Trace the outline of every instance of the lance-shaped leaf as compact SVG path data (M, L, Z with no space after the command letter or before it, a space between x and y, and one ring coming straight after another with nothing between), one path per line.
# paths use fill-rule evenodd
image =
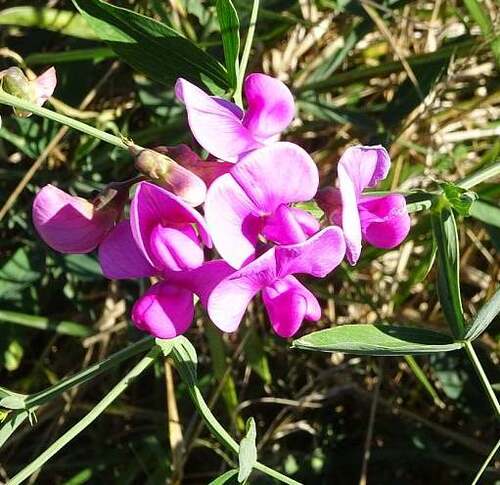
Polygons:
M171 86L177 78L181 77L189 80L198 85L204 85L214 92L220 93L228 87L227 76L224 68L220 63L189 40L181 36L178 32L162 23L145 16L126 9L114 6L100 0L72 0L75 5L97 35L104 41L126 62L155 81Z
M451 207L447 204L443 203L440 209L431 214L432 227L437 246L437 255L438 269L437 286L439 299L446 319L450 327L455 338L459 339L463 338L465 331L465 324L462 306L459 279L459 265L460 263L458 233L455 218Z
M500 287L491 299L487 303L482 306L465 335L465 340L474 340L483 332L500 312Z
M236 88L239 63L238 59L240 46L240 39L239 30L240 24L237 12L231 0L217 0L216 3L217 16L219 21L224 51L225 62L231 87Z
M226 472L215 479L208 484L211 485L222 485L232 483L237 483L235 475L239 474L238 473L238 470L233 469Z
M403 355L424 354L454 350L460 348L461 344L453 342L450 336L423 328L387 325L356 324L354 325L343 325L311 333L293 342L292 347L307 350L327 352L342 352L361 355L386 356Z
M257 460L256 435L256 427L254 418L249 418L246 424L246 436L241 440L239 452L239 465L238 482L242 483L247 480Z

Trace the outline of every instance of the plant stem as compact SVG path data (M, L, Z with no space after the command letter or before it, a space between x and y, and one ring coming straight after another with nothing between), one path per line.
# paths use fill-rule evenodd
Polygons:
M45 404L56 396L75 386L80 385L94 378L98 375L106 371L115 367L123 361L140 353L150 349L154 343L154 339L150 337L146 337L117 352L106 359L91 366L74 375L59 382L55 385L49 388L34 394L29 395L26 399L26 407L28 409Z
M497 419L500 418L500 404L494 391L487 377L476 353L470 341L464 341L463 345L476 372L486 393L495 412Z
M131 382L143 372L156 358L161 352L160 348L155 346L123 377L101 401L82 419L59 438L32 462L13 477L9 482L10 485L17 485L21 483L33 473L40 468L53 456L95 420L99 415L103 413L110 404L129 386Z
M490 178L500 176L500 161L493 164L468 176L461 180L458 184L461 188L468 190Z
M500 447L500 438L478 471L471 485L476 485L478 484L481 477L487 467L489 462L493 459L495 455L498 451Z
M185 372L186 368L185 359L178 349L174 346L171 355L178 370L188 386L190 396L196 408L205 422L207 426L218 441L232 452L238 455L239 449L239 445L216 419L206 402L199 388L193 379L196 377L193 374L192 379L187 379ZM274 470L259 462L255 462L254 468L283 483L290 485L301 485L299 482L288 477L275 470Z
M27 111L42 117L47 118L82 132L106 142L128 151L129 145L122 138L103 131L82 122L48 109L44 108L22 99L11 95L5 92L0 89L0 103Z
M234 95L235 102L242 108L242 92L243 82L247 67L254 36L259 8L259 0L253 0L252 11L251 11L249 27L239 67L237 79L237 83Z

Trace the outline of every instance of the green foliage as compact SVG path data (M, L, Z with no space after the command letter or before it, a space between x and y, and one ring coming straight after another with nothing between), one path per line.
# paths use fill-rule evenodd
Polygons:
M172 85L178 77L183 77L199 85L205 86L215 92L220 92L227 88L227 75L224 69L217 61L194 44L170 27L155 20L126 9L114 6L100 0L81 1L73 0L73 2L95 33L104 41L125 61L138 70L157 82Z
M241 440L238 458L239 460L239 465L238 482L243 483L248 479L257 460L256 435L256 426L254 418L250 418L246 424L246 432L245 437Z
M240 25L237 12L231 0L217 0L216 3L217 14L220 26L224 51L225 63L228 75L229 83L232 88L236 88L239 66L239 58L240 40L239 29Z
M458 349L461 345L446 335L423 328L385 325L354 324L356 325L343 325L311 333L293 342L293 347L306 350L315 350L323 352L343 352L361 355L377 355L381 356L400 355L423 354L438 352L444 352Z
M467 330L464 338L467 340L475 340L481 333L485 331L495 318L500 312L500 289L497 290L491 299L483 305Z
M463 313L460 288L460 281L459 274L460 270L459 245L457 229L455 218L451 207L442 202L437 210L431 214L432 227L437 247L438 275L437 287L440 301L446 319L455 337L460 339L464 336L465 324Z

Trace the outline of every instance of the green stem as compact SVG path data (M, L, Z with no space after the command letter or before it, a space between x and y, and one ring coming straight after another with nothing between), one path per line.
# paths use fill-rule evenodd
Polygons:
M183 355L179 353L178 349L174 347L171 354L173 358L177 368L181 373L184 378L189 390L192 401L208 427L217 440L232 452L238 455L239 449L239 445L216 419L206 402L198 386L194 381L194 376L190 379L186 379L185 374L181 371L186 368L185 361ZM290 485L301 485L300 483L274 470L259 462L255 462L254 468L283 483Z
M492 387L487 377L476 353L470 341L464 341L463 345L474 368L488 397L493 408L495 412L497 419L500 418L500 404Z
M478 471L471 485L476 485L478 484L481 477L488 465L488 464L494 457L498 451L500 447L500 438Z
M128 150L129 146L122 138L116 136L98 129L89 125L48 109L44 108L22 99L11 95L5 92L0 89L0 104L4 104L9 106L27 111L42 117L47 118L82 132L106 142L123 149Z
M436 405L441 409L445 409L445 404L439 397L436 391L424 372L413 356L407 355L405 359L408 365L424 388L425 388L433 400L435 405Z
M461 180L458 184L461 188L468 190L490 178L500 176L500 161L493 164L468 176Z
M110 404L129 386L131 382L143 372L156 358L161 352L160 348L156 346L131 369L111 390L88 414L59 438L46 450L32 462L13 477L9 482L10 485L17 485L21 483L41 467L61 449L93 422L99 415L103 413Z
M235 102L242 108L242 87L247 67L254 36L256 26L259 7L259 0L253 0L253 3L247 35L239 67L237 79L237 83L234 95Z
M74 375L63 380L50 388L28 396L25 402L27 409L42 405L71 388L78 385L85 383L106 371L115 367L123 361L151 348L154 343L154 339L150 337L146 337L117 352L106 359L91 366Z

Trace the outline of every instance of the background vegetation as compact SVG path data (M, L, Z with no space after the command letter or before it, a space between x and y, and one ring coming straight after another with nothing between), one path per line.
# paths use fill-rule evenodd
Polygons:
M276 75L290 86L297 100L298 116L284 137L308 149L319 166L323 186L332 182L338 157L349 143L383 144L389 148L394 165L383 189L436 189L436 181L456 181L497 161L500 148L499 40L495 37L500 11L494 0L436 1L262 0L248 69ZM242 437L246 418L256 417L259 460L305 484L469 483L498 439L497 421L464 351L417 357L362 357L290 350L290 343L273 336L260 304L253 305L239 334L221 336L201 313L187 336L197 349L199 385L214 413L237 440ZM132 160L124 151L43 118L13 118L9 110L1 106L0 157L0 385L30 395L91 366L142 337L129 323L130 306L146 286L139 281L111 282L103 278L94 255L63 256L50 250L38 239L31 222L31 203L38 188L49 183L86 197L109 181L126 179L134 174ZM69 1L32 2L11 0L0 2L0 69L18 64L37 73L55 64L59 82L50 108L110 132L128 135L141 146L192 144L183 107L174 98L171 78L151 80L124 64L91 30ZM207 483L232 466L233 460L208 432L193 409L186 387L167 361L156 363L89 427L30 478L29 484L108 484ZM407 323L447 333L447 327L436 291L435 245L428 211L415 214L409 239L390 253L366 247L356 268L345 265L325 280L308 283L324 304L324 317L315 329L348 323ZM480 196L469 217L458 216L461 288L465 315L471 318L493 294L499 278L500 215L498 178L473 188ZM95 405L133 364L133 358L42 406L12 434L0 453L0 480L7 481ZM224 57L214 2L197 0L111 2L163 21L223 61ZM500 327L495 321L474 345L491 382L497 382ZM249 27L251 2L235 0L244 39ZM483 483L500 482L499 464L492 461L483 476ZM254 471L250 483L269 483L269 478ZM14 411L3 409L0 419L7 423ZM169 52L158 52L165 63Z

